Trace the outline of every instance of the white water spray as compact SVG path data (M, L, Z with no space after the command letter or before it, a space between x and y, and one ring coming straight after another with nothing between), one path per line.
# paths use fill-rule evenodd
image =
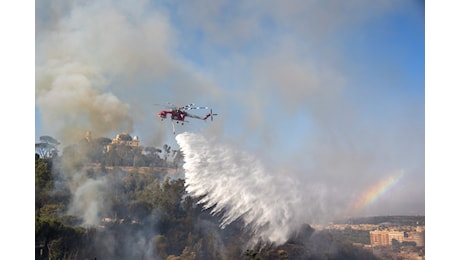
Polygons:
M320 209L319 203L322 192L314 187L310 187L284 175L276 174L269 170L265 169L259 160L247 153L234 149L229 146L215 143L201 135L189 133L178 134L176 139L184 155L184 163L186 191L193 197L202 198L199 202L206 209L212 208L212 214L222 214L221 227L224 228L229 224L238 219L243 220L246 227L250 228L254 235L254 239L279 244L286 242L290 236L300 229L301 225L311 220L312 212ZM307 201L301 194L305 188L311 190L312 195Z

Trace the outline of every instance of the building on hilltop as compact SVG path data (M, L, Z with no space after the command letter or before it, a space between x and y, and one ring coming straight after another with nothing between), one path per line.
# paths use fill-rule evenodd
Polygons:
M115 146L120 145L124 145L129 146L133 148L140 148L139 145L139 140L137 136L131 137L129 134L125 133L120 133L122 134L117 134L115 138L113 140L112 138L112 143L108 144L107 147L107 152L109 152Z

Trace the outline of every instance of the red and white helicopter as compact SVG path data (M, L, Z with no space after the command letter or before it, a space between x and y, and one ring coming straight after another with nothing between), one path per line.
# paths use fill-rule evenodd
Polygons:
M207 120L209 117L213 122L213 116L215 116L218 114L213 113L211 108L205 107L198 107L194 105L196 104L191 104L180 107L174 105L170 103L164 107L166 107L170 108L168 110L164 110L160 111L157 115L161 118L162 122L169 115L170 115L172 127L173 129L173 134L175 134L175 129L174 120L178 125L180 122L183 126L184 122L189 123L189 121L185 121L186 117L194 118L196 119ZM193 109L210 109L210 112L208 113L203 117L186 112L187 110L191 110Z

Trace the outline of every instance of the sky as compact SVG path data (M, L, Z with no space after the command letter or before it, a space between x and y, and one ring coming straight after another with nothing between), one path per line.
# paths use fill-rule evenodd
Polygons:
M170 102L181 106L190 103L211 107L218 115L212 123L194 120L177 130L199 132L254 154L270 167L284 166L295 172L303 172L303 180L326 183L340 192L355 193L356 198L366 196L379 183L399 175L397 183L381 189L378 203L366 205L358 214L425 214L425 141L425 54L425 11L423 1L351 1L292 1L288 3L279 1L202 1L192 2L162 1L99 1L94 3L86 1L41 1L35 9L35 137L49 135L59 140L64 147L81 139L86 131L91 131L93 136L114 138L117 133L125 132L138 137L142 145L161 147L165 142L176 147L170 123L161 121L155 115L165 107L155 105ZM208 111L195 111L202 114Z
M10 71L1 79L12 91L3 97L4 122L15 122L23 127L29 143L42 135L50 135L70 144L82 132L90 128L94 135L112 137L119 132L126 131L139 136L143 145L158 145L172 140L170 126L165 122L160 123L155 116L159 108L152 104L170 102L178 104L194 103L212 107L219 115L212 124L197 122L184 127L182 131L201 131L222 141L232 143L278 165L294 165L323 181L351 183L365 191L382 183L398 182L380 199L378 208L368 209L378 213L382 212L408 214L425 212L425 192L429 212L427 220L449 223L449 208L441 207L440 199L447 200L442 194L456 194L456 182L452 180L458 167L453 148L458 146L458 127L455 123L457 74L453 63L458 57L458 41L452 33L456 15L453 7L428 3L427 50L425 58L425 9L422 1L379 1L371 4L367 1L293 1L288 4L274 1L257 2L195 1L193 5L169 1L128 3L101 1L97 3L74 1L64 4L57 1L43 1L27 9L20 3L3 9L2 30L13 39L4 41L2 65ZM30 127L20 119L31 117L34 109L35 124ZM22 104L10 106L9 102L17 100L29 106L25 113ZM26 91L29 99L25 99L23 89L35 84L35 91ZM18 192L9 185L3 191L9 193ZM11 136L11 126L4 128L4 134ZM441 226L431 237L443 234ZM425 151L428 159L425 183ZM81 102L80 97L90 98L90 103ZM18 141L11 139L11 147ZM12 200L4 200L9 206Z

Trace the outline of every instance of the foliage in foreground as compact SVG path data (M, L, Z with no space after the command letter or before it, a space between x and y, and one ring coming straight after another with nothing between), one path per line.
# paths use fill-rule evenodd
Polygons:
M36 259L346 259L374 259L372 253L354 247L349 243L344 243L331 233L326 231L316 232L308 225L284 245L278 246L262 244L249 248L247 242L250 238L243 225L237 221L223 229L219 228L219 216L213 216L207 211L203 211L196 201L186 194L184 185L185 181L181 178L173 178L153 167L141 173L135 169L129 172L124 172L119 169L89 168L83 163L72 164L72 170L84 174L88 180L100 180L105 177L115 179L110 187L110 196L105 199L107 208L100 212L101 223L96 226L84 226L83 217L69 214L69 205L73 198L70 186L64 185L69 179L64 178L62 172L70 170L60 157L42 159L36 156L35 176L36 180L35 227Z

